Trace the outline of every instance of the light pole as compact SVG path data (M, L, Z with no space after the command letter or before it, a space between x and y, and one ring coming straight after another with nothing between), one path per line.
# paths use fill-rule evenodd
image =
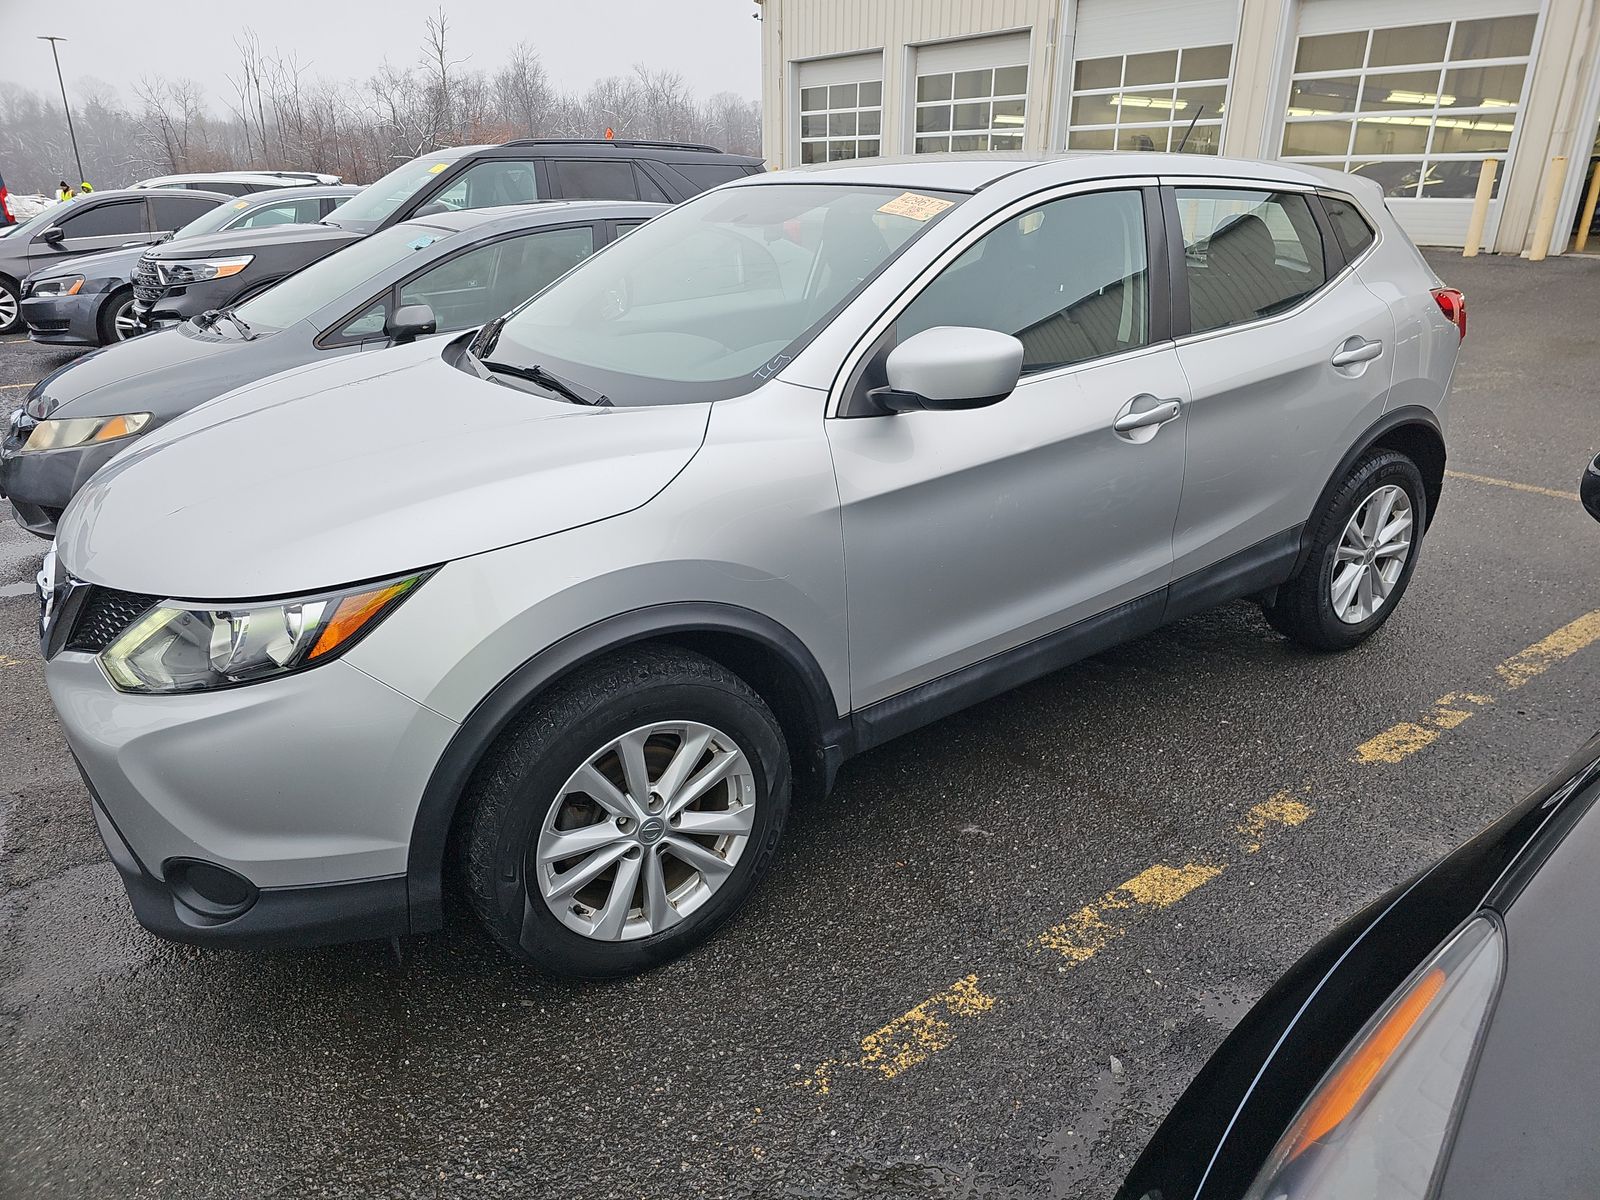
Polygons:
M54 36L41 36L37 39L50 42L54 60L70 137L72 144L80 182L86 180L79 152L60 66L56 43L66 39Z

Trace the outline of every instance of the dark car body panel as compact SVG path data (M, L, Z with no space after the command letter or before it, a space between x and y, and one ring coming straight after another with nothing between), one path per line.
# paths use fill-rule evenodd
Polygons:
M32 272L68 262L79 256L119 249L127 245L150 245L176 229L176 224L161 228L155 201L168 196L192 203L198 197L219 205L233 198L223 194L171 189L124 189L94 193L58 206L60 221L53 221L19 241L16 235L0 238L0 274L19 284ZM41 236L45 230L67 221L63 228L70 232L72 223L66 219L113 205L142 205L142 227L114 233L80 237L69 236L58 246L45 242Z
M1579 922L1592 924L1594 908L1577 905L1558 918L1545 897L1600 896L1592 855L1600 841L1600 817L1591 811L1600 786L1600 736L1589 740L1549 781L1477 837L1341 925L1280 978L1226 1038L1164 1121L1117 1193L1119 1200L1235 1200L1245 1192L1299 1108L1352 1038L1401 983L1459 926L1485 908L1502 914L1508 938L1508 979L1494 1014L1466 1112L1467 1121L1505 1120L1508 1129L1523 1127L1513 1109L1549 1113L1544 1103L1507 1089L1548 1085L1567 1055L1560 1043L1521 1040L1515 1026L1589 1020L1587 1080L1570 1082L1564 1090L1576 1102L1580 1091L1593 1098L1597 1055L1594 992L1597 954L1580 970L1571 970L1571 957L1595 941ZM1594 1163L1593 1121L1574 1137L1572 1113L1595 1113L1590 1106L1569 1109L1565 1125L1549 1133L1560 1138L1566 1162ZM1441 1196L1588 1195L1593 1192L1543 1191L1506 1163L1517 1186L1480 1189L1481 1179ZM1447 1178L1488 1170L1470 1165L1478 1151L1463 1125ZM1533 932L1535 923L1548 923L1565 932L1564 948ZM1504 1064L1497 1043L1516 1045L1510 1052L1541 1063ZM1496 1115L1475 1118L1475 1105ZM1576 1141L1586 1147L1574 1158Z

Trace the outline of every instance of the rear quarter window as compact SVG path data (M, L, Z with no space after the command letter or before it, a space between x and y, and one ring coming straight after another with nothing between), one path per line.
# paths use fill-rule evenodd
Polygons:
M737 179L745 178L748 173L746 167L741 164L707 163L672 163L672 168L691 182L698 191L703 191Z
M1375 232L1358 207L1349 201L1331 196L1323 196L1323 205L1341 248L1347 260L1354 259L1375 241Z

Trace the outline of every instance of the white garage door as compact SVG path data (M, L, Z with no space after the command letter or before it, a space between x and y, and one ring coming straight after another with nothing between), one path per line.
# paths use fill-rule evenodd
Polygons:
M1214 154L1219 153L1238 18L1238 0L1079 0L1075 30L1073 84L1067 144L1070 149L1178 150Z
M1021 150L1027 116L1030 35L1024 32L924 45L915 49L916 91L912 117L915 152Z
M798 63L798 78L800 94L798 139L800 163L814 163L875 156L880 154L882 109L882 53L873 52Z
M1304 0L1281 144L1281 156L1365 175L1383 185L1389 206L1412 237L1421 244L1462 246L1479 175L1485 158L1497 159L1502 182L1524 100L1537 21L1536 0L1419 0L1401 7L1390 0ZM1490 214L1488 241L1498 214L1498 198Z

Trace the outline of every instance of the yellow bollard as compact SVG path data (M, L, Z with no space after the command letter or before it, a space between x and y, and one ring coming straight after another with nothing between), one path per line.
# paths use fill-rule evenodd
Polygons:
M1537 262L1546 258L1553 234L1555 219L1568 163L1566 156L1555 156L1550 160L1544 193L1529 255L1529 261Z
M1480 250L1490 202L1498 169L1498 160L1486 157L1482 164L1463 253L1464 257L1476 256Z
M1600 196L1600 161L1596 162L1583 207L1575 241L1574 250L1580 252L1585 250L1589 236L1589 232Z

